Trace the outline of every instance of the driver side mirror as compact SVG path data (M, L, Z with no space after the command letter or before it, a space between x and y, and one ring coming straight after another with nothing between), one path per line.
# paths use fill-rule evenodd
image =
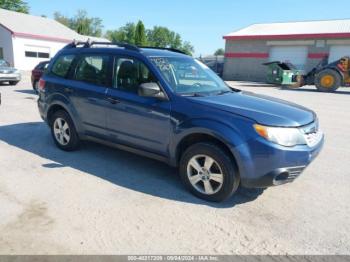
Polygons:
M160 88L158 84L154 82L149 82L151 83L145 83L141 84L139 88L138 93L140 96L149 97L153 97L158 98L165 99L166 97L162 90Z

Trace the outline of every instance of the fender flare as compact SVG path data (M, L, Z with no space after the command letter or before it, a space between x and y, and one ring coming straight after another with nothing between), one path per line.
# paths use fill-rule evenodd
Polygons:
M235 160L239 172L243 171L244 167L242 165L244 156L242 156L242 151L249 154L249 150L247 147L242 135L239 130L232 127L220 121L211 119L198 118L189 120L179 125L171 142L169 148L170 164L173 166L178 166L179 155L179 146L183 140L187 137L191 135L200 134L208 135L218 140L227 146L231 152L232 156Z
M56 93L51 95L48 99L48 103L49 105L47 109L46 115L47 121L49 121L48 116L48 114L52 107L56 106L60 106L61 107L68 113L72 120L78 133L82 133L83 132L82 123L78 120L79 118L78 114L69 101L65 96Z

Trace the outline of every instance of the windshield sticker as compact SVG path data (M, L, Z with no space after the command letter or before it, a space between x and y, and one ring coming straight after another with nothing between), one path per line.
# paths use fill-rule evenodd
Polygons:
M170 65L167 59L165 58L153 58L152 60L157 67L162 71L170 71L171 69Z

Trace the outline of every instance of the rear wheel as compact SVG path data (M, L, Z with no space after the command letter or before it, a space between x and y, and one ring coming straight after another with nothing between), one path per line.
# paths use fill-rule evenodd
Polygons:
M196 196L205 200L218 202L223 201L228 198L237 190L239 183L239 178L235 164L225 151L215 144L207 143L199 143L189 147L184 153L181 158L180 165L180 175L183 182L190 191Z
M330 69L326 69L317 74L315 80L315 84L318 90L322 92L333 92L338 89L341 85L342 80L340 74L334 70Z
M73 122L68 114L64 111L56 111L52 117L51 126L51 132L56 145L61 149L65 151L72 151L76 149L77 149L79 143L79 139L74 125Z

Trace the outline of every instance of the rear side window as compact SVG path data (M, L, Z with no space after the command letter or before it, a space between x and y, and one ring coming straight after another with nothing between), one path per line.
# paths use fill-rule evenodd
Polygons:
M82 57L79 61L77 65L74 80L81 81L97 85L104 86L108 86L108 66L110 57L106 55L87 55Z
M66 77L67 74L73 61L75 57L75 55L62 55L56 60L51 71L52 71L52 73L60 77Z

